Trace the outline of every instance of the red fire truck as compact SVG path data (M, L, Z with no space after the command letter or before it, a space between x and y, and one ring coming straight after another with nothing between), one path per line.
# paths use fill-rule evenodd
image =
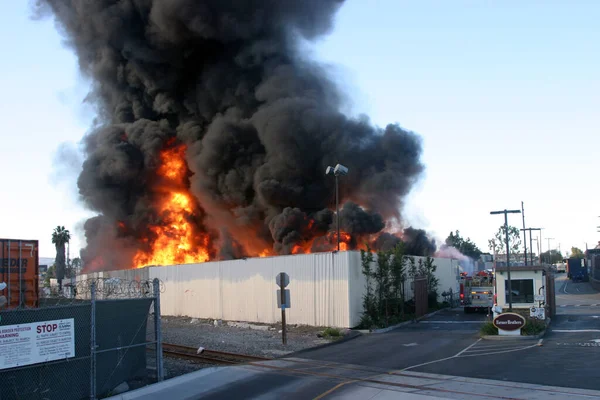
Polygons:
M465 313L469 313L482 310L489 311L494 304L494 283L493 272L485 270L470 276L465 272L461 273L460 290L460 303L463 308Z

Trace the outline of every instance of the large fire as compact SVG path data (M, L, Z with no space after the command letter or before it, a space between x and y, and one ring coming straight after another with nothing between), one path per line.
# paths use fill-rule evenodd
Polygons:
M185 146L179 145L164 149L160 156L161 164L157 171L162 180L157 193L158 197L157 212L159 218L158 223L149 227L154 234L153 238L144 238L143 241L147 243L147 250L139 250L133 260L134 266L138 268L148 265L164 265L201 262L210 260L208 249L209 238L207 234L195 231L189 219L194 218L197 209L194 198L189 192L187 180L189 172L185 160Z
M208 233L200 229L194 222L201 218L200 213L201 207L196 197L190 193L189 184L190 173L185 158L186 146L169 141L160 154L160 165L156 172L158 178L154 192L153 208L156 215L148 230L151 234L139 240L141 248L133 258L134 269L150 265L167 265L204 262L211 260L211 239ZM337 250L337 232L317 233L314 229L315 221L307 218L305 237L292 247L290 253L297 254ZM354 238L348 232L340 231L340 251L346 251L352 249L366 249L366 243L375 239L370 237ZM273 256L278 254L274 249L268 247L261 250L244 247L245 255L261 257ZM124 223L119 222L119 228L126 229ZM251 236L256 234L249 229L247 235Z

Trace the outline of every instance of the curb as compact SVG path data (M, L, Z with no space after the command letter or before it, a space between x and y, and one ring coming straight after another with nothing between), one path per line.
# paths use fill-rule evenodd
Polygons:
M302 354L308 352L321 349L339 344L344 343L362 336L362 332L352 330L341 339L327 343L304 349L284 355L272 358L275 359L292 357L298 354Z
M367 332L370 333L377 334L384 333L385 333L404 326L412 324L417 323L422 320L430 317L442 311L447 309L448 308L444 308L432 312L415 319L409 321L405 321L385 328L383 328L372 330Z
M536 335L531 335L511 336L489 335L485 335L481 336L482 339L487 340L497 341L510 340L538 340L544 337L545 334L547 330L545 330L540 333Z

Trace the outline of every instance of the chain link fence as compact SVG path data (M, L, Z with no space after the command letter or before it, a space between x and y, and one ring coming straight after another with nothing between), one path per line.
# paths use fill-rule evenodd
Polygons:
M39 308L19 308L0 312L0 399L65 399L93 399L105 397L115 393L115 389L131 389L164 379L161 346L160 311L160 294L164 287L158 279L151 281L129 281L113 278L81 280L72 285L66 284L61 293L45 292L41 299Z

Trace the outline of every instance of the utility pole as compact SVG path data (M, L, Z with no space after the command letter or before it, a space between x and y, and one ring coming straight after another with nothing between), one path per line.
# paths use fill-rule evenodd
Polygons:
M536 246L539 254L539 240L536 236L536 238L531 239L536 242Z
M525 266L527 266L528 265L527 260L527 241L525 220L524 209L524 203L522 200L522 214L523 226L524 244L524 252Z
M548 253L548 264L550 264L550 240L554 240L556 238L547 238L548 244L548 251L547 249Z
M504 214L505 224L505 229L506 251L506 260L508 283L509 305L509 311L513 312L512 311L512 286L511 282L510 261L510 251L509 240L508 221L507 217L509 213L521 213L521 210L505 210L499 211L494 211L490 212L491 215Z
M530 241L530 251L531 261L531 265L534 265L533 256L533 240L534 240L538 241L532 237L532 231L541 231L542 228L528 228L524 229L521 230L525 231L529 231Z
M539 234L539 258L540 266L542 263L542 259L543 245L542 236L542 232L540 229Z

